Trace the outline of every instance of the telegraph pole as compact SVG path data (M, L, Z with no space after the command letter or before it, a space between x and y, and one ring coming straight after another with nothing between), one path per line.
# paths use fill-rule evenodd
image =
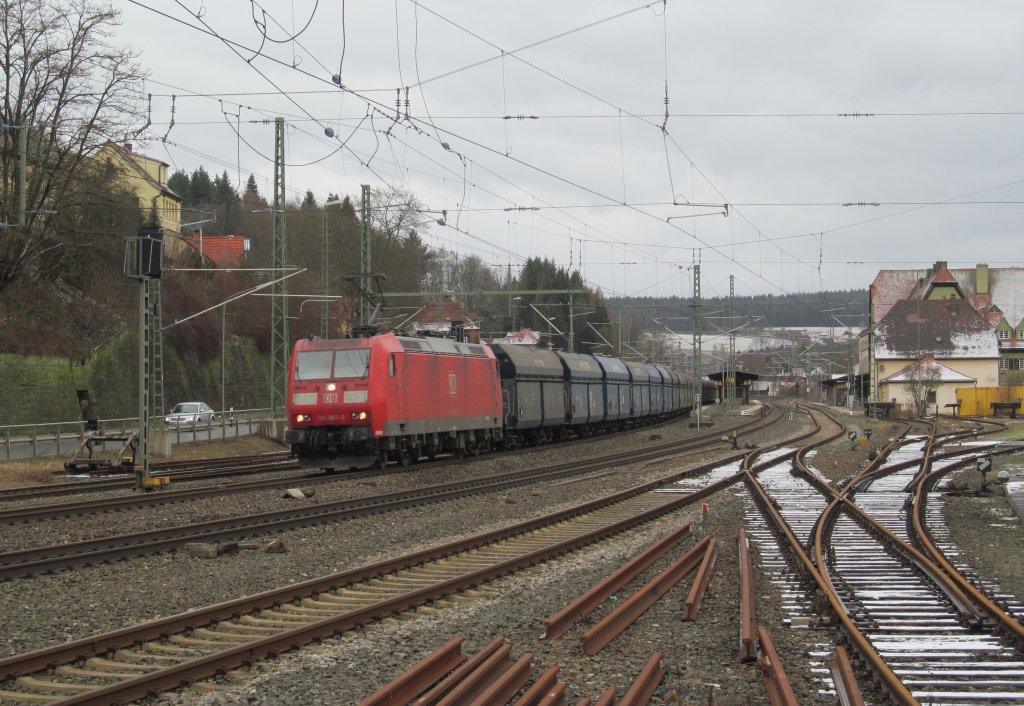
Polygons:
M868 375L870 375L870 383L868 401L868 406L869 416L873 419L877 419L877 413L875 405L878 401L877 372L876 368L873 348L874 340L873 340L875 325L874 318L874 285L869 286L869 312L867 338L868 352L867 359Z
M699 431L702 419L701 393L702 385L702 325L700 313L701 306L700 277L700 265L696 263L693 267L693 319L692 342L694 390L694 407L696 411L696 424Z
M729 344L727 369L726 373L727 377L726 383L724 388L726 399L722 401L731 403L736 401L736 333L734 287L734 276L730 275L729 279L730 285L729 326L730 330L729 337Z
M361 206L362 223L360 247L360 287L361 293L359 311L359 322L361 327L366 327L370 313L370 303L367 299L367 294L370 290L369 280L372 270L370 203L371 189L369 185L363 184L361 188L362 201Z
M571 353L575 353L574 341L575 337L574 332L574 303L573 294L570 290L569 297L569 305L568 350Z
M139 280L138 364L139 368L138 391L138 411L139 419L137 461L140 465L136 478L136 489L144 489L150 477L148 444L149 440L151 398L151 363L150 338L153 325L152 280L160 278L162 266L162 230L158 227L140 228L135 241L134 257L126 258L126 275Z
M287 373L289 353L288 314L288 290L287 280L280 277L287 265L287 241L285 211L284 130L284 118L275 118L275 129L274 190L273 211L273 259L272 263L274 282L272 289L272 328L270 401L271 411L275 418L284 413L287 387Z
M151 320L152 326L150 362L151 360L152 396L150 408L154 419L159 427L165 411L163 364L162 288L160 279L154 279L151 283L151 301L152 311Z
M329 227L327 205L326 201L323 211L321 251L321 266L322 270L321 285L322 293L324 300L321 304L321 339L327 339L329 334L329 269L328 265L329 251Z

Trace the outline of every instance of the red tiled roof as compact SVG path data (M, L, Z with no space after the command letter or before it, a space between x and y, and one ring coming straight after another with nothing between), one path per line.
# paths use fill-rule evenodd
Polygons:
M425 324L447 323L453 321L462 321L467 323L471 320L478 319L476 315L464 309L461 302L451 299L431 302L425 305L422 311L413 320Z
M958 284L956 279L945 266L940 266L931 280L932 284Z
M897 301L918 298L925 293L925 284L957 284L965 297L978 309L987 309L995 305L1013 328L1024 322L1024 268L988 268L988 292L977 293L977 268L953 268L938 267L934 274L932 269L892 270L880 270L874 281L872 293L875 320L880 321Z
M184 238L185 242L212 262L218 267L237 267L241 265L244 255L246 238L238 235L205 235L201 237L193 235Z

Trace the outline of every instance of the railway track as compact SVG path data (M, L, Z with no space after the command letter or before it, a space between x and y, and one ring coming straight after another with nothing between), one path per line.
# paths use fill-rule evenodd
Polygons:
M151 474L156 475L165 475L180 482L216 479L265 472L269 470L285 470L299 468L298 463L291 459L286 451L245 457L230 457L207 459L196 461L160 462L151 465ZM0 490L0 503L14 501L134 488L136 482L134 474L121 474L114 476L102 477L83 480Z
M717 435L710 434L698 439L663 444L639 451L621 452L581 462L577 461L536 469L491 475L454 483L426 486L407 491L306 506L299 508L224 519L128 534L19 550L0 554L0 580L19 578L93 564L114 561L176 549L192 542L219 542L243 539L281 530L339 521L453 499L476 493L490 492L520 485L585 473L618 465L656 459L703 447L710 443L719 443ZM782 416L774 413L767 423L776 423ZM759 419L749 424L763 424Z
M17 703L99 704L133 699L164 690L385 617L405 612L613 535L697 501L740 480L739 466L733 465L733 472L690 493L657 492L679 480L678 473L618 494L505 529L353 570L68 644L0 660L0 699ZM710 465L695 472L710 475L715 467Z
M785 549L802 579L814 581L830 604L848 638L894 698L902 704L1024 704L1024 663L1019 642L1006 636L992 616L940 568L910 544L915 534L910 528L911 489L920 467L928 468L936 441L932 429L929 437L891 444L877 462L853 478L840 493L804 468L800 478L787 473L767 474L760 482L750 479L764 515L772 519L775 534L785 538ZM888 456L889 463L883 467L880 459Z
M949 476L938 480L929 491L925 511L927 532L936 548L967 581L978 588L1012 618L1024 625L1024 600L1008 593L995 583L978 575L974 568L962 560L958 547L953 543L945 518L945 494L949 488ZM941 468L936 471L944 474L947 469ZM959 467L963 464L956 463L949 466Z
M311 486L376 477L383 474L405 472L409 469L396 465L390 468L348 472L341 474L326 474L321 471L307 471L299 474L157 492L81 500L28 507L20 505L0 510L0 524L50 520L74 516L160 505L235 493L290 487L297 485ZM279 454L264 454L248 459L213 459L199 463L199 467L192 471L187 464L177 464L155 473L168 475L179 482L218 479L235 475L282 471L298 468L298 463L283 452ZM135 479L118 478L11 490L9 494L0 493L0 502L48 496L133 488ZM721 430L692 436L687 442L696 450L709 442L719 442ZM450 459L417 463L413 472L452 463ZM752 420L735 427L740 437L756 426L759 420ZM563 444L550 444L544 448L553 448ZM494 459L506 451L489 456Z
M1024 659L1013 643L976 622L976 618L901 555L894 555L892 548L845 514L838 519L832 533L827 571L830 582L859 629L919 703L965 704L970 703L1024 704ZM888 507L889 513L898 513L899 502ZM885 498L875 498L875 506L885 504ZM893 496L887 488L877 494Z
M504 529L359 568L172 617L0 660L0 699L14 703L96 704L137 699L379 619L418 609L451 595L645 523L736 483L742 475L739 462L744 455L736 454L730 464L717 463L669 475L626 491Z
M907 695L889 686L897 701L908 704L1024 704L1024 667L1018 647L987 626L977 610L965 609L915 563L907 564L906 553L879 535L889 533L907 545L915 539L907 509L916 469L907 466L922 452L922 439L909 439L889 453L842 490L858 503L842 500L834 488L824 489L791 473L783 458L764 453L757 477L796 541L787 550L803 571L795 574L793 594L810 580L837 588L829 603L848 607L848 620L895 676ZM545 561L530 548L501 553L512 539L497 538L498 545L463 547L470 570L459 574L414 574L413 565L427 566L422 558L397 569L395 583L376 582L381 564L309 582L286 605L280 595L261 594L252 612L243 613L242 599L225 604L224 618L207 612L221 605L156 622L149 638L121 631L80 641L93 649L70 656L60 651L77 643L33 653L42 666L37 669L0 659L1 687L27 702L106 703L164 689L212 674L219 667L276 652L377 619L368 612L379 606L388 616L440 599L426 597L427 583L474 587L491 578L475 576L475 572L515 571L503 562L516 560ZM690 503L699 499L713 480L726 485L755 474L734 472L735 465L645 490L652 504L636 503L630 511L655 512L662 502ZM824 671L822 663L834 645L822 641L812 671ZM372 605L351 603L368 592L367 586L381 586ZM863 517L870 514L879 518L881 527L866 530ZM320 581L346 576L347 583L328 587ZM934 516L937 497L929 492L928 515ZM871 662L858 639L851 639L864 661ZM438 558L442 567L455 562L457 554ZM556 543L580 538L556 539L541 549L550 550ZM481 555L499 563L476 565ZM384 586L404 584L401 595ZM641 496L622 500L624 508ZM952 608L947 616L938 606Z

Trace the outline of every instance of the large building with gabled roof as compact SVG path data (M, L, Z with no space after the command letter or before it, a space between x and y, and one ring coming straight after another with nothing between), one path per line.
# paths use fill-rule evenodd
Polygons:
M168 172L168 164L160 160L135 152L131 144L119 144L109 140L100 150L99 159L114 168L125 183L134 190L138 197L141 209L144 215L155 211L160 226L167 235L179 236L181 226L181 197L167 186ZM165 239L165 248L176 246Z
M1024 270L989 268L985 263L969 269L949 269L946 262L940 261L927 270L882 270L870 287L872 328L862 335L861 370L869 370L876 402L895 402L905 407L914 405L913 387L928 387L926 402L942 411L944 406L956 403L956 387L990 387L1000 385L1000 370L1024 368L1020 361L1024 356L1024 334L1024 308L1017 308L1018 297L1024 297Z

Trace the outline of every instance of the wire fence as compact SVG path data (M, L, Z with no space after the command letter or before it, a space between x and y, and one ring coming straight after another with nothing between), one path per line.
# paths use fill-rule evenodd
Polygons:
M87 431L85 421L13 425L0 425L0 460L7 461L46 457L61 457L77 448ZM175 424L165 423L163 417L151 419L151 430L161 430L170 434L171 444L192 443L203 441L234 438L258 433L261 422L272 419L271 409L266 408L257 409L231 410L206 421ZM139 424L138 418L98 420L97 431L101 435L124 435L137 431ZM99 442L97 449L103 449L105 445Z

